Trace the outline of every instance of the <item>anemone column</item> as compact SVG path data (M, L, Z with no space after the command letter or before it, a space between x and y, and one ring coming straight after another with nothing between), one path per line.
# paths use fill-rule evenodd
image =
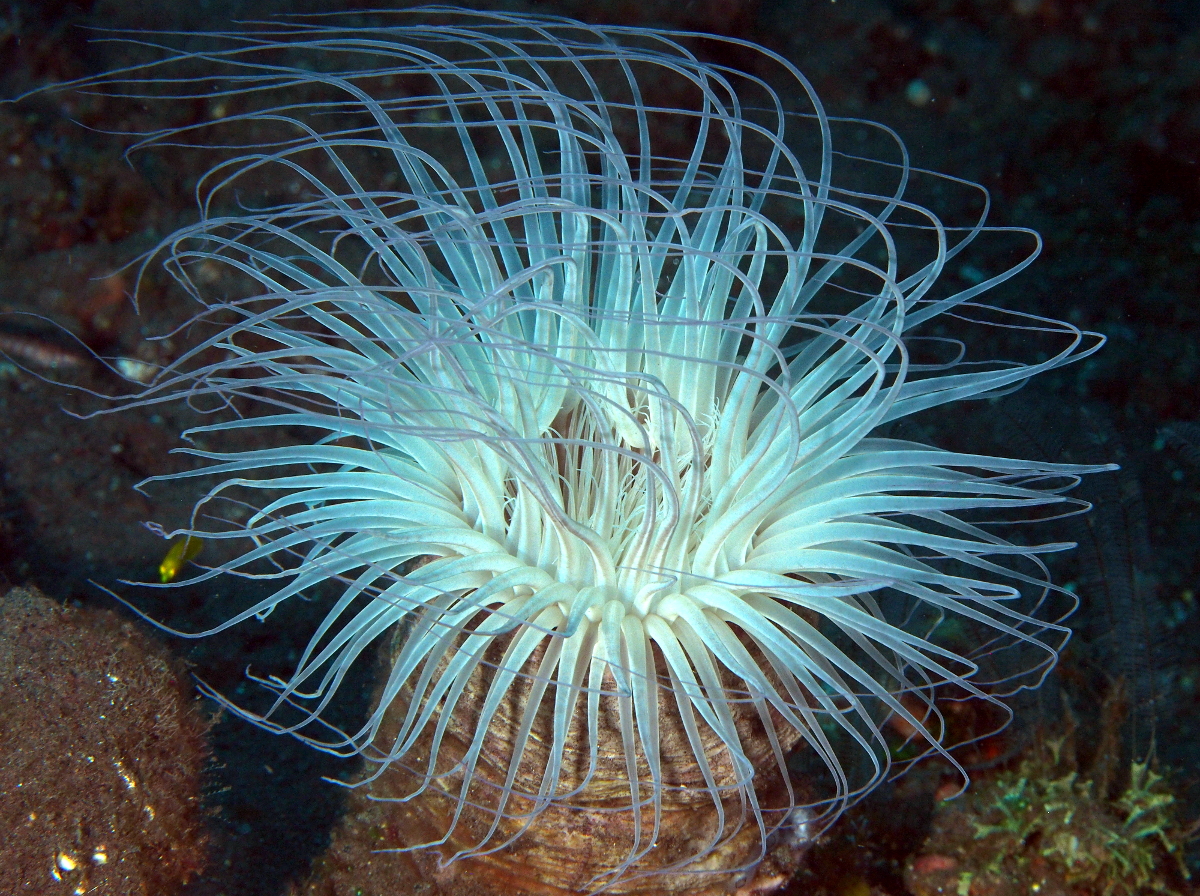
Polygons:
M582 706L571 719L562 756L553 757L553 707L545 706L535 713L530 731L525 735L526 712L535 696L539 656L534 659L491 721L477 758L467 760L492 675L486 666L474 671L461 704L438 741L424 735L400 763L389 765L366 789L372 800L397 801L374 814L392 820L387 829L407 843L383 841L380 848L434 842L450 831L447 841L415 855L424 872L447 893L478 894L611 892L616 893L729 893L752 877L768 846L767 831L754 824L744 789L746 772L735 763L719 737L709 730L699 735L710 762L707 776L698 764L668 683L658 684L659 738L658 787L643 753L635 756L636 770L631 769L620 729L615 680L604 680L596 733L591 732ZM760 772L753 779L755 807L775 829L795 804L792 789L776 762L771 737L752 706L733 704L730 708L748 758ZM390 707L376 744L393 744L412 696L408 691ZM548 767L561 764L557 795L551 800L539 793ZM777 836L780 845L789 850L800 845ZM642 804L636 812L630 802L640 793ZM727 694L739 691L729 680ZM713 784L722 792L714 802ZM631 794L631 777L639 788ZM499 664L501 649L491 658ZM513 756L523 757L514 769Z

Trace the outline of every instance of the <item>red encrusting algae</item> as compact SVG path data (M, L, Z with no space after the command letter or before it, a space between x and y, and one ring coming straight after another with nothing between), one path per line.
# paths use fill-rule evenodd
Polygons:
M72 894L103 893L112 896L170 896L202 869L207 838L201 796L202 775L209 758L208 723L197 707L193 689L179 662L133 624L110 612L63 607L32 588L15 588L0 600L0 701L5 718L0 730L0 831L4 832L4 861L0 863L0 893Z

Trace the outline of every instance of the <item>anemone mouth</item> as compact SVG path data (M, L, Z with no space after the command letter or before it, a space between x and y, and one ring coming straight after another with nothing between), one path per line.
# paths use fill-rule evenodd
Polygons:
M340 591L290 676L267 679L274 703L238 712L271 729L414 776L410 798L436 788L453 806L438 844L452 841L466 809L486 803L495 822L455 855L493 852L596 782L600 731L608 731L618 771L605 779L637 820L623 854L592 881L636 872L661 831L664 800L698 789L723 819L706 845L666 863L680 869L746 829L760 850L799 805L823 823L888 773L893 754L882 726L897 718L926 751L944 751L935 693L944 684L981 700L1040 683L1068 632L1061 624L1071 599L1049 582L1039 556L1067 545L1010 543L1002 526L1076 508L1063 496L1076 476L1098 469L956 453L885 437L890 421L963 399L996 396L1096 350L1103 340L1071 325L985 306L980 297L1027 266L1039 247L1035 233L988 227L986 190L911 166L901 142L883 126L827 116L807 81L786 59L737 41L431 7L437 28L400 13L371 28L303 18L201 37L212 46L100 77L89 86L149 100L204 99L216 83L222 118L144 139L227 154L201 184L202 219L170 236L155 252L216 328L133 401L213 401L221 414L251 398L256 416L221 416L192 435L286 426L315 432L311 444L226 452L191 450L226 480L203 497L196 512L229 494L260 495L253 516L227 529L186 533L251 546L192 582L228 573L279 581L274 593L231 617L217 632L334 582ZM380 641L392 644L375 711L359 731L333 731L320 720L353 666ZM996 275L971 283L945 273L984 237L1026 236L1029 253ZM1049 346L1039 361L974 360L957 334L974 329ZM755 55L760 76L700 61L693 47L713 40ZM945 226L919 195L954 190L977 209L965 225ZM834 149L835 128L878 134L892 146L889 159ZM824 772L793 789L786 754L799 742ZM475 775L500 738L511 755L498 777ZM214 269L245 298L213 297ZM761 802L766 780L781 803Z

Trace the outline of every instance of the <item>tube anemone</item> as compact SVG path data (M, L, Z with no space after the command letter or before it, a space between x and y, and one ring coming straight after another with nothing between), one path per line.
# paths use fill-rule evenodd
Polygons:
M258 617L301 595L329 601L327 612L291 673L265 679L274 702L241 715L334 753L364 756L377 796L442 805L432 835L401 847L433 846L443 860L510 855L544 886L621 890L654 873L654 892L727 883L762 858L776 831L801 822L811 832L888 774L893 750L883 726L910 731L918 751L946 753L938 693L989 700L1041 681L1065 638L1063 594L1049 583L1039 556L1068 545L1009 542L1004 526L1063 512L1064 491L1089 468L960 453L886 437L888 423L958 400L997 396L1097 349L1103 340L1068 324L986 306L979 297L1031 263L1038 237L1021 230L1030 251L1004 271L970 284L945 269L991 229L984 189L912 167L901 142L880 125L829 118L802 74L775 53L738 41L584 25L568 20L431 9L374 27L343 27L338 19L294 20L204 37L208 46L99 78L109 91L163 101L197 97L220 103L224 117L144 141L233 149L201 182L202 217L164 241L157 254L218 327L135 399L143 404L180 398L240 411L189 431L192 437L276 427L312 434L306 443L228 452L188 449L224 480L199 501L196 522L230 496L257 508L236 524L171 533L250 545L187 585L229 574L273 580L273 591L200 638ZM366 723L345 733L322 721L354 664L375 657L380 644L390 663ZM1041 361L973 360L956 334L982 328L1008 345L1038 339ZM530 857L540 845L566 838L571 816L597 847L583 870ZM971 194L978 214L964 227L947 227L913 195L939 190ZM892 147L887 160L834 151L834 129L870 131ZM695 54L717 40L752 62L756 76L700 60ZM214 295L212 283L236 284L240 298ZM682 806L693 834L678 840Z

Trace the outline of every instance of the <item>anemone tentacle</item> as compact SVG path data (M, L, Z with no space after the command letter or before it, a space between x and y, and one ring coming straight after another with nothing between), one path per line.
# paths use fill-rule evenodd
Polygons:
M250 398L267 413L216 419L192 436L284 425L317 433L312 444L229 452L188 449L210 463L188 475L225 476L200 504L261 493L257 511L240 526L188 534L254 541L240 557L206 573L283 578L276 591L219 626L222 630L332 581L342 589L289 677L268 679L275 703L242 715L328 750L416 771L416 794L438 787L458 805L440 842L450 842L462 811L484 799L473 771L515 692L526 702L513 721L514 758L490 797L496 820L459 854L486 854L514 840L545 808L587 792L603 760L595 741L605 724L617 728L627 770L623 798L638 827L614 875L633 869L658 839L662 798L682 786L663 762L662 713L675 714L696 775L720 817L713 843L731 837L746 819L726 819L734 796L762 843L802 803L827 820L886 774L892 757L881 727L894 715L943 753L934 689L945 684L993 701L1005 682L985 680L978 656L1012 647L1035 654L1010 687L1037 686L1067 634L1039 557L1066 544L1010 544L996 526L1062 504L1071 481L1094 468L958 453L886 437L885 423L950 402L1001 394L1098 349L1103 339L1060 322L986 308L979 297L1023 269L1039 251L1036 234L987 226L987 193L974 187L981 213L964 227L946 226L913 195L919 183L971 187L913 167L898 139L890 161L835 152L835 127L886 128L828 117L807 80L781 56L735 40L775 81L698 60L696 44L718 39L433 8L437 28L409 18L372 28L298 19L207 37L212 46L102 78L103 89L162 99L204 96L215 82L231 111L221 120L146 138L145 144L227 142L235 150L201 183L203 217L166 240L156 254L221 327L148 386L138 402ZM955 344L917 328L948 319L1028 336L1052 347L1038 362L968 360L963 346L941 362L917 361L913 348ZM394 651L376 708L359 731L337 732L320 722L350 667L390 638ZM1025 235L1030 251L1002 273L961 289L945 269L982 235ZM786 753L799 739L826 766L829 779L768 808L755 793L764 760L787 782ZM296 195L248 208L240 195L273 174L291 181ZM456 734L454 713L469 713L453 790L438 753ZM204 285L216 265L246 285L243 299L213 299ZM238 150L238 129L271 127L272 145ZM766 732L753 757L745 741L745 712ZM946 632L968 625L988 634L967 647ZM532 784L518 780L523 759L546 756ZM834 176L843 169L889 185L878 190ZM584 771L567 773L580 730Z

